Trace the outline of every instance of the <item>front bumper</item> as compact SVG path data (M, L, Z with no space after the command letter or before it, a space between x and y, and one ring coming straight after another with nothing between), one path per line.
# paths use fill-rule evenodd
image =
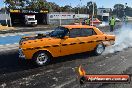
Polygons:
M25 59L25 55L23 53L22 49L20 47L18 53L19 51L19 58L21 58Z
M35 22L28 22L27 25L37 25L37 23Z

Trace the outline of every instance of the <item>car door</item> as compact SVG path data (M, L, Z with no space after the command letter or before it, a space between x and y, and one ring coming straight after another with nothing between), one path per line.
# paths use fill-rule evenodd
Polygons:
M81 34L80 38L79 36L78 38L80 41L82 52L84 52L94 50L97 44L96 39L98 38L95 31L91 28L82 28Z
M61 42L61 54L62 56L67 55L78 53L80 53L81 49L80 44L79 45L80 41L77 37L81 36L80 35L81 29L74 28L76 29L70 29L70 30L68 34L69 38L65 39L62 39Z
M54 29L55 30L50 33L50 35L49 33L50 37L47 41L44 41L49 43L47 44L51 47L49 48L48 49L52 54L55 58L56 57L61 56L61 43L63 40L63 36L65 36L66 32L67 34L68 29L63 27L58 27Z
M45 46L49 46L48 51L49 49L50 53L53 53L51 54L55 57L61 56L60 48L60 44L61 40L60 38L52 38L48 39L48 44ZM47 42L46 40L45 42Z

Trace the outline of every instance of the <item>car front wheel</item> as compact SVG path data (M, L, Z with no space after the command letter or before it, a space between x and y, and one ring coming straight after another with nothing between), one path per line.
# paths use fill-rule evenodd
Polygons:
M38 66L42 66L47 65L50 61L50 55L46 52L42 52L44 51L36 53L34 57L33 56L35 64Z
M105 48L105 46L101 43L97 45L94 51L95 55L100 55L104 52Z

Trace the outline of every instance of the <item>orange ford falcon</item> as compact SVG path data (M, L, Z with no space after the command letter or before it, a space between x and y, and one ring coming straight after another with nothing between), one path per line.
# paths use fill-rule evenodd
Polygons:
M36 65L41 66L48 64L54 57L64 56L73 54L86 52L89 51L93 51L95 55L99 55L102 54L105 49L106 46L114 44L115 38L115 37L116 36L112 35L105 34L102 32L97 28L93 26L81 25L64 25L56 28L50 33L46 35L40 34L39 34L35 36L30 36L24 37L20 40L19 49L19 57L22 58L29 59L34 61Z

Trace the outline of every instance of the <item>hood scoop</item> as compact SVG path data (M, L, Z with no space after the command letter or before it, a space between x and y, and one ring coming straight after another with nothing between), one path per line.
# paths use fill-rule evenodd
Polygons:
M47 36L46 34L37 34L39 35L35 36L35 38L39 39L43 38Z

